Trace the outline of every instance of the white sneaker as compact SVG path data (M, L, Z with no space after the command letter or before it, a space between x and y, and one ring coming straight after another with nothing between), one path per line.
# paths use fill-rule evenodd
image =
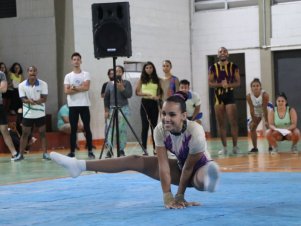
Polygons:
M238 146L234 146L232 151L234 155L235 154L239 154L239 147Z
M278 148L276 147L272 147L271 154L277 154L278 152Z
M219 168L217 164L213 161L212 161L208 163L207 176L205 177L204 186L204 190L210 192L214 192L219 178Z
M228 152L226 148L224 147L217 153L220 155L226 155Z
M292 145L291 149L292 153L297 154L298 152L297 145Z
M20 161L24 159L23 155L21 155L20 151L19 153L13 156L12 155L11 161Z

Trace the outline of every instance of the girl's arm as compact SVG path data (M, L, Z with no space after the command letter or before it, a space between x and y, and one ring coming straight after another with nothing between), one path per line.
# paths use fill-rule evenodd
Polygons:
M193 154L189 154L187 158L183 167L182 171L178 188L177 194L184 194L188 184L189 183L192 176L193 171L194 167L198 160L202 157L203 153L201 152L202 153Z
M166 147L160 147L156 146L157 158L158 158L159 172L160 180L163 193L164 207L170 209L177 209L185 207L183 205L176 202L171 191L171 177L169 163Z
M254 106L251 100L250 94L248 94L247 97L247 102L249 106L250 112L250 113L252 120L254 120L255 114L254 110Z
M273 130L277 129L276 128L274 122L274 109L273 111L269 111L268 114L268 118L269 128Z
M263 102L262 106L263 110L263 116L266 123L268 124L268 111L267 107L269 102L269 97L268 93L264 92L263 95ZM267 124L266 127L268 126Z
M292 130L296 128L297 126L297 114L295 109L293 108L291 108L289 114L290 112L291 124L288 128L288 130Z

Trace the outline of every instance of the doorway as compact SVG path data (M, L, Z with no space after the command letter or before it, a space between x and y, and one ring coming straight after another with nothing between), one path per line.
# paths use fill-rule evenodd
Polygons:
M296 110L298 117L297 127L300 126L301 118L301 107L300 103L301 89L300 74L301 76L301 50L290 50L288 51L278 51L274 52L274 56L275 84L275 96L281 92L285 93L288 99L288 104Z

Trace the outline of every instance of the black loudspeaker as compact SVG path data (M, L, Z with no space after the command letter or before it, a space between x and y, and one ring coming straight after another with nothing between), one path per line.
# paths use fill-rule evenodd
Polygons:
M100 3L92 4L92 18L94 49L94 54L97 59L105 57L109 57L124 56L129 57L132 55L131 42L130 16L129 11L129 2L117 2L113 3Z

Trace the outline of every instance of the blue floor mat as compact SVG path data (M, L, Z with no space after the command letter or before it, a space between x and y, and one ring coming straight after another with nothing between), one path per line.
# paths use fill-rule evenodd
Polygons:
M203 204L198 207L191 207L181 210L168 210L163 207L160 183L143 175L134 173L124 173L120 174L95 174L83 176L75 179L67 178L23 184L0 186L0 225L54 225L58 226L63 225L115 225L141 225L145 226L152 225L157 226L164 225L203 225L207 226L214 225L236 225L240 226L249 225L301 225L301 173L222 173L217 192L213 193L200 192L191 188L187 189L186 200L191 201L197 201ZM172 190L176 192L177 187L173 185Z

